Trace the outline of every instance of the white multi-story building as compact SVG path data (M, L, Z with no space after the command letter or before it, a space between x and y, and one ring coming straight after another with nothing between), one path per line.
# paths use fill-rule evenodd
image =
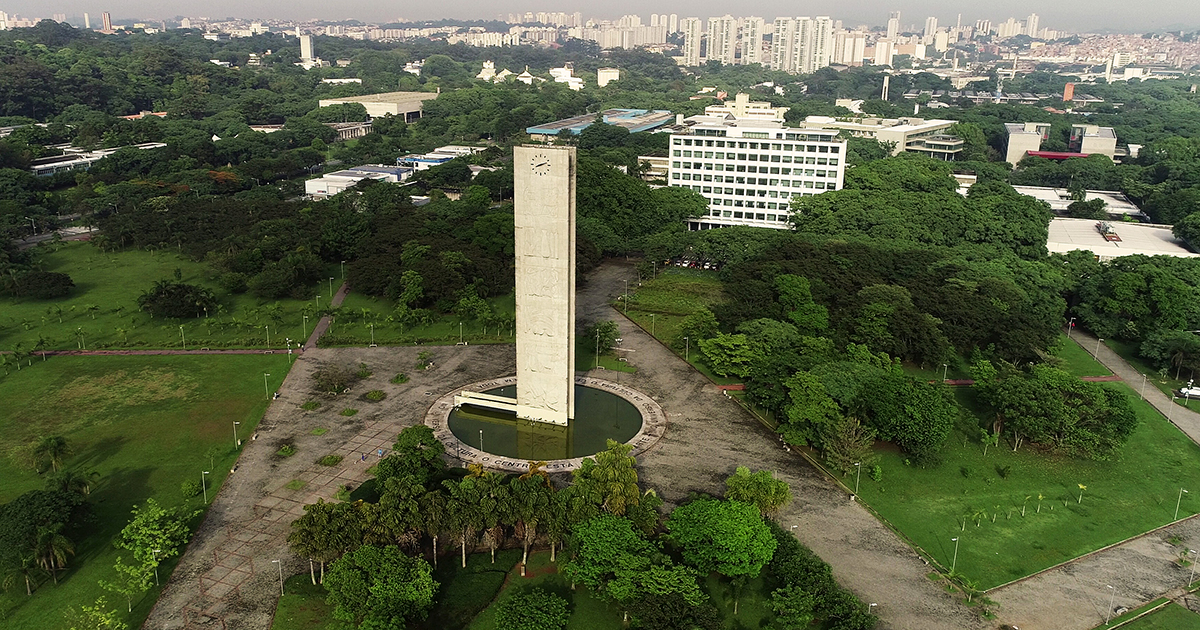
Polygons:
M763 62L763 33L765 26L764 18L757 17L747 17L742 19L741 38L742 51L741 62L745 64L757 64Z
M894 40L899 35L900 21L900 11L895 11L890 13L888 23L887 21L886 39Z
M706 60L716 60L725 65L733 65L735 61L735 54L737 39L737 20L728 14L724 16L708 19L708 26Z
M702 23L699 17L690 17L681 20L679 26L684 35L683 54L683 65L690 67L699 66L701 55Z
M776 18L774 22L771 65L773 69L796 73L808 74L829 65L833 50L833 21L827 16L819 16L814 19L806 17L792 18Z
M772 69L795 73L794 67L796 38L796 20L792 18L776 18L773 22L773 33L770 65Z
M843 185L847 142L838 139L836 130L784 128L780 121L746 121L713 119L695 125L684 132L671 135L670 185L691 188L708 199L709 207L705 216L689 220L689 230L699 230L740 225L788 229L791 199L841 189Z
M938 27L938 21L936 17L927 17L923 33L923 43L928 45L933 43L933 39Z

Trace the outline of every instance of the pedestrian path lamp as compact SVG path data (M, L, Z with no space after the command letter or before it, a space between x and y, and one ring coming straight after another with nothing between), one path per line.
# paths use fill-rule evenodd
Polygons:
M1175 510L1175 514L1173 520L1178 520L1178 515L1180 507L1181 502L1182 494L1190 492L1180 487L1180 491L1177 498L1177 505Z
M957 556L958 552L960 537L956 537L951 540L955 543L955 548L953 557L952 562L951 575L955 574Z

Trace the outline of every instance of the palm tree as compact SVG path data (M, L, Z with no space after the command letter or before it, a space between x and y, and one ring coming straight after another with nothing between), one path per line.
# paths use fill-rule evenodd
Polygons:
M18 564L12 566L9 573L5 577L3 581L3 586L4 590L8 590L18 582L23 580L27 591L27 596L32 596L32 586L44 575L44 571L41 567L32 553L20 557Z
M457 482L446 480L444 484L450 495L448 503L447 516L447 524L449 529L459 532L462 552L462 567L466 568L467 543L469 539L473 539L483 520L479 507L482 496L476 478L467 477Z
M419 483L410 475L390 478L385 481L383 492L377 505L381 513L381 519L392 532L392 541L386 544L400 543L405 546L419 545L422 523L419 500L424 494L424 486Z
M426 534L432 538L433 566L436 570L438 557L437 546L441 532L446 529L449 506L446 495L440 491L431 491L421 497L419 504L422 526Z
M38 442L33 445L31 453L39 473L44 465L49 465L55 472L59 471L66 457L70 456L74 452L64 437L60 436L41 437Z
M61 534L62 525L57 525L53 527L42 527L38 529L33 552L38 564L44 569L51 573L55 584L57 585L57 571L61 568L65 568L66 559L70 555L74 555L75 551L74 544L65 536Z
M63 492L73 492L85 496L90 495L95 480L99 478L99 473L93 471L81 472L66 470L48 477L46 485L48 490L55 490Z
M533 466L531 463L531 473L510 482L513 515L523 530L522 541L523 546L522 575L525 575L525 566L528 560L529 545L536 540L537 532L540 522L546 518L551 507L551 490L538 475L532 475Z
M485 472L479 477L480 500L477 508L481 514L483 525L485 529L485 540L490 549L492 563L494 563L496 549L504 540L504 526L511 522L512 504L511 493L509 487L501 476L490 472Z

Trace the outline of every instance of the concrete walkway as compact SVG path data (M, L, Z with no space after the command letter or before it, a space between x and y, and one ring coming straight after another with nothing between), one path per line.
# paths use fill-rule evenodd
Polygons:
M1104 343L1097 343L1097 337L1076 329L1071 332L1071 336L1089 353L1125 382L1194 441L1200 444L1200 415L1181 405L1172 402L1170 398L1148 381L1148 376L1140 372Z
M306 350L315 349L320 338L329 328L332 322L331 316L323 316L317 323L308 339L301 350ZM349 292L350 288L348 282L343 282L339 287L337 291L332 297L331 308L335 308L340 306Z

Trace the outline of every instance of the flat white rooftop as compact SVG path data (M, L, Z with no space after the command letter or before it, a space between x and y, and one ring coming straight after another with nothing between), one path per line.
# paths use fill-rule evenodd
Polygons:
M1110 222L1117 235L1121 238L1120 242L1107 241L1096 227L1097 221L1088 219L1056 218L1050 222L1047 246L1050 253L1063 253L1079 250L1091 251L1102 260L1139 254L1148 256L1163 255L1182 257L1200 257L1200 255L1189 250L1174 236L1169 228L1135 223Z
M1012 186L1017 192L1047 202L1055 212L1065 211L1072 202L1069 189L1062 188L1027 186ZM1085 195L1085 202L1101 198L1106 204L1106 212L1114 214L1128 214L1133 215L1142 214L1142 210L1122 193L1118 191L1108 191L1086 190Z

